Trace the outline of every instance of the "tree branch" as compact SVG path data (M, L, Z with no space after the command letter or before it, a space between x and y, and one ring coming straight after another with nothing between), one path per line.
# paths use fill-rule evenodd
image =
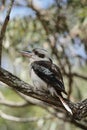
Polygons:
M4 36L6 31L7 25L9 21L10 14L14 0L11 0L11 2L8 9L7 14L1 29L0 34L0 64L1 66L1 62L2 48L2 44Z
M86 80L87 80L87 76L82 75L78 73L72 73L74 77L80 78Z
M4 105L10 107L14 107L12 108L17 107L24 107L29 105L29 103L27 102L16 102L8 101L4 99L5 100L0 100L0 105Z
M35 88L21 80L17 77L13 75L9 72L1 68L0 69L0 80L4 83L11 87L12 88L28 96L30 96L45 102L50 106L57 109L57 108L61 110L65 113L65 110L62 104L59 99L51 96L48 91L43 91L43 92L40 90L35 90L33 89ZM66 99L65 100L65 101L69 106L72 110L73 114L73 117L72 118L79 120L86 117L87 115L87 99L86 99L83 101L77 103L73 103L70 101Z
M40 120L41 119L46 120L54 118L51 116L46 116L41 118L35 117L28 118L24 117L23 119L21 116L21 118L10 115L3 113L5 112L0 111L0 117L3 117L1 118L6 119L10 121L21 122L25 122L23 123L30 122L35 122Z

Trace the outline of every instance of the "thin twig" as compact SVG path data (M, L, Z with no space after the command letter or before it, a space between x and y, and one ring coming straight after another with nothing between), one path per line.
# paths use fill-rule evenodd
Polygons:
M73 76L79 78L83 79L87 81L87 76L79 74L80 73L73 73Z
M29 105L29 103L25 102L18 102L8 101L4 99L5 100L0 100L0 105L5 105L6 106L15 108L16 107L24 107Z
M0 34L0 65L1 67L1 63L2 49L2 44L3 40L6 30L8 22L9 22L10 14L12 7L12 6L14 2L14 0L11 0L10 4L8 8L7 14L1 29Z

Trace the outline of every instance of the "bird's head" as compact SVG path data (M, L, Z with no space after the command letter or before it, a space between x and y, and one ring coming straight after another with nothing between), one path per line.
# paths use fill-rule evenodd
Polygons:
M52 61L49 55L48 56L48 52L46 50L38 48L36 48L31 51L21 51L21 54L24 56L28 57L30 61L31 62L45 60L43 61L48 61L52 62Z

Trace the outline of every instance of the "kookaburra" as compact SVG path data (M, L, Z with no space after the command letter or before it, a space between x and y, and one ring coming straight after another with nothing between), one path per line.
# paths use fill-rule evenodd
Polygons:
M21 54L29 58L30 62L30 76L32 80L34 86L36 90L48 90L52 96L55 96L59 97L60 100L67 111L72 114L72 110L70 108L67 103L66 104L61 93L67 94L65 90L63 79L59 68L58 66L54 64L52 60L48 54L48 52L46 50L38 48L36 48L31 51L21 51Z

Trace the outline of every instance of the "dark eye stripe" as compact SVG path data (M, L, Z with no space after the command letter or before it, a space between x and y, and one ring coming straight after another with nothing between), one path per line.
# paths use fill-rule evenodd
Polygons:
M45 56L45 55L40 53L36 51L35 50L35 54L41 58L44 58Z
M44 58L46 56L44 54L38 53L38 55L40 58Z
M44 54L37 52L39 51L33 50L35 54L36 55L40 57L40 58L44 58L46 56Z

